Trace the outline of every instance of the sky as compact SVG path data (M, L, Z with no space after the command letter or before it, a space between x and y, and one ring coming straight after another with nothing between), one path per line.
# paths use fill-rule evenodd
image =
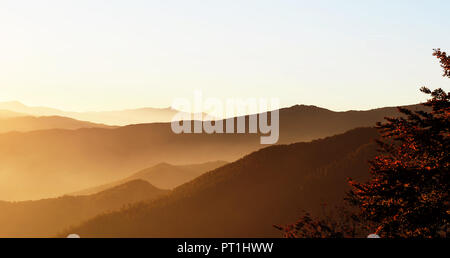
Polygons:
M219 1L181 0L142 1L68 0L1 0L0 5L0 101L16 100L32 106L47 106L73 111L95 111L147 107L169 107L175 98L183 97L193 99L195 90L202 90L204 97L227 98L279 98L282 106L301 104L314 105L338 111L367 109L417 103L427 98L418 91L421 86L450 90L450 80L443 78L438 62L432 55L433 47L450 51L449 17L450 1L416 1L412 0L380 1L368 1L234 0Z

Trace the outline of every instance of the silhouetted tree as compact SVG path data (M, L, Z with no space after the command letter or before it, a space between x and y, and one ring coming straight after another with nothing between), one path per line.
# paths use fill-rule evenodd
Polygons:
M359 209L356 211L345 206L318 217L313 217L307 212L294 224L274 227L283 232L285 237L292 238L321 238L364 237L373 232L385 237L447 237L449 233L450 202L449 197L449 122L450 109L449 100L449 94L441 89L431 90L425 87L420 90L432 97L424 105L426 109L419 111L413 111L403 108L398 109L405 116L397 118L386 118L387 123L378 123L377 127L381 133L382 139L377 141L380 147L380 154L370 162L371 179L366 183L359 183L349 180L353 188L349 193L348 201ZM433 55L439 59L444 72L443 77L450 77L450 56L436 48Z
M397 118L386 118L387 122L382 124L378 122L377 127L382 135L382 139L378 141L381 153L370 162L371 179L366 183L350 182L353 187L349 194L349 200L360 209L360 217L377 225L375 232L384 237L445 237L449 235L449 219L450 215L449 202L449 149L450 145L449 136L449 117L450 113L449 94L440 88L432 91L424 86L421 91L432 96L423 106L428 107L421 111L413 111L403 108L398 110L406 116ZM444 72L444 76L450 78L450 57L439 49L436 49L433 55L439 59Z
M446 52L442 52L440 49L436 49L434 53L432 54L435 56L440 60L441 66L443 68L444 72L443 76L445 77L449 77L450 79L450 57L448 56L447 56Z
M284 226L274 225L274 227L282 232L285 238L349 238L364 237L368 235L369 231L366 223L362 222L351 207L343 206L328 210L325 206L321 216L316 217L305 211L303 211L303 215L293 224Z

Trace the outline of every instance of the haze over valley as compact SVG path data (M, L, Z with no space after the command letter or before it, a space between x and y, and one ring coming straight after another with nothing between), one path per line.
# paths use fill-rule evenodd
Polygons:
M153 123L114 127L97 126L86 123L87 127L74 130L62 129L53 129L24 132L11 132L0 134L0 200L27 200L54 197L110 183L125 178L142 169L164 162L176 165L199 163L221 160L229 162L234 161L251 152L263 147L260 143L260 134L174 134L169 123ZM338 134L357 127L372 126L384 117L397 114L396 108L387 108L365 111L335 112L318 107L301 105L280 109L280 133L279 144L309 141Z

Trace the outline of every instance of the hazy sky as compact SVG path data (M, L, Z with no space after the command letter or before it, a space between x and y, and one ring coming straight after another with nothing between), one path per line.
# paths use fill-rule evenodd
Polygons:
M380 1L357 1L243 0L201 1L197 0L125 1L76 0L71 1L1 0L0 5L0 101L17 100L29 105L42 105L77 111L118 109L147 106L168 107L175 97L193 97L194 88L202 90L207 97L280 97L282 107L297 104L312 104L336 110L361 109L416 103L425 99L417 90L423 85L450 89L450 80L441 77L441 69L431 54L433 48L440 47L450 51L450 1L414 1L410 0Z

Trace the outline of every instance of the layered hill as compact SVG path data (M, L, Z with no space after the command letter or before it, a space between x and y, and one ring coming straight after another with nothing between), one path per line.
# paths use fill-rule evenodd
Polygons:
M172 189L194 179L202 174L227 164L225 161L215 161L200 164L182 165L173 165L166 163L161 163L151 167L142 170L124 179L103 185L91 188L71 194L72 195L80 195L93 194L124 183L135 180L144 180L161 189Z
M66 129L73 130L83 128L112 128L114 127L101 124L97 124L73 119L65 117L55 116L44 116L40 117L26 116L14 116L14 114L10 114L10 116L5 118L0 117L0 133L11 132L11 131L26 132L38 130L59 129Z
M75 112L65 111L53 108L28 106L16 101L10 102L0 102L0 109L7 110L33 116L60 116L67 117L78 120L87 121L92 123L96 123L117 126L121 126L133 124L151 123L158 122L170 122L172 119L179 111L171 108L149 108L151 107L133 109L91 112Z
M74 130L45 130L22 133L17 132L0 134L0 200L18 200L48 198L82 190L122 179L143 168L158 164L163 161L175 165L207 162L213 160L234 161L246 154L264 147L260 142L260 134L173 134L170 123L154 123L127 126L112 129L94 128ZM377 121L382 121L384 116L394 116L399 115L394 107L367 111L336 112L312 106L294 106L280 110L280 138L278 143L289 143L312 140L338 134L359 126L373 126Z
M282 236L271 225L293 223L303 209L318 215L324 203L332 205L341 203L345 193L348 189L347 178L351 177L363 180L369 176L367 160L374 156L376 147L373 140L379 135L373 128L354 129L343 134L307 143L300 143L267 147L244 157L238 161L225 165L175 189L167 196L151 202L141 203L119 211L101 215L69 230L85 237L277 237Z
M47 199L36 201L12 202L0 202L0 237L51 237L71 225L78 224L85 220L106 212L117 210L127 205L142 201L155 199L169 192L156 188L147 182L142 180L134 180L126 183L98 193L93 195L72 197L73 196L64 196L59 198Z
M281 135L279 143L292 143L298 141L303 141L312 140L337 134L343 133L349 130L360 127L372 127L378 122L383 122L385 117L394 117L403 116L398 111L397 107L387 107L363 111L358 111L354 110L342 112L336 112L326 109L314 106L297 105L280 110L280 127L282 132L301 132L301 139L293 133ZM411 105L403 107L412 110L424 110L424 106L420 105Z

